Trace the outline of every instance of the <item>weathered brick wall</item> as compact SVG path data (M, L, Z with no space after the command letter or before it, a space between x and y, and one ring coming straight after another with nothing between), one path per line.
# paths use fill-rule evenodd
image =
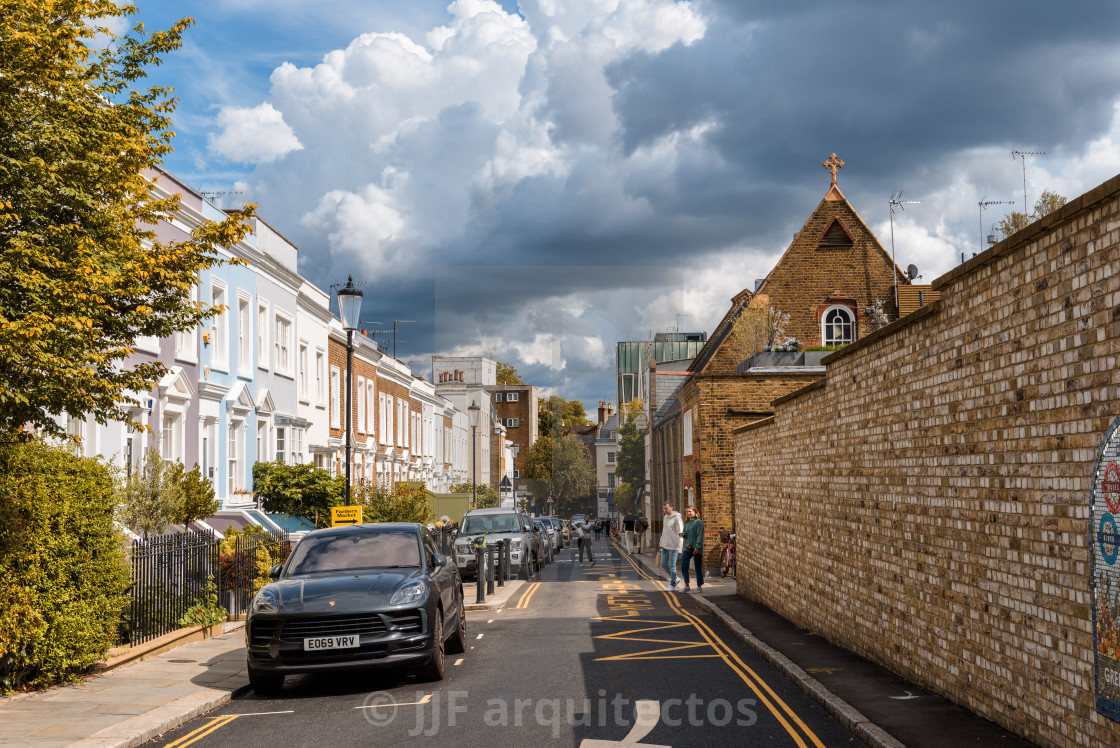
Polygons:
M1089 494L1097 449L1120 405L1120 183L1119 176L934 282L942 300L830 357L826 385L775 403L776 417L741 429L735 435L735 474L740 594L760 600L786 617L1039 743L1057 746L1120 745L1120 726L1095 712L1090 580Z

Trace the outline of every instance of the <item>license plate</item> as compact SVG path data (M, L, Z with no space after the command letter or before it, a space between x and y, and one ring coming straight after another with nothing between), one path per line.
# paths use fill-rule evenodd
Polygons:
M307 638L304 639L304 651L351 648L355 648L359 646L359 639L358 635L346 635L344 636L334 636Z

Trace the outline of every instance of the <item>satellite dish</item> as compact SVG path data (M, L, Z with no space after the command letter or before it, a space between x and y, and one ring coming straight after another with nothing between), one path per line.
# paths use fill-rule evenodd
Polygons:
M919 271L916 265L910 264L906 270L908 276L912 281L918 277Z

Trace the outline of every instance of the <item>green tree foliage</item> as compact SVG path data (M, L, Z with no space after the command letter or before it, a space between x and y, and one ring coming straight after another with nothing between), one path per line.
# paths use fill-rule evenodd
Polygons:
M1013 234L1046 215L1063 206L1068 201L1065 197L1047 190L1043 192L1035 204L1033 212L1028 216L1021 212L1013 211L1008 214L994 226L1003 239Z
M188 471L183 470L181 464L175 463L179 466L178 479L180 490L180 500L175 509L173 520L176 524L187 526L193 521L211 516L218 510L218 504L212 484L209 478L202 476L200 467L196 464L192 470Z
M331 508L341 504L345 486L344 476L331 477L328 471L309 464L291 464L279 462L255 462L252 469L254 490L267 512L305 517L313 521L317 527L328 527L331 523Z
M96 460L80 458L63 449L38 441L22 444L0 443L0 577L5 581L0 587L0 692L23 686L38 687L76 676L100 659L114 641L128 581L124 540L114 525L114 484L108 468Z
M622 409L621 425L619 429L620 447L616 460L616 485L614 502L619 511L628 512L637 508L635 498L637 490L645 485L646 457L645 453L644 432L637 427L637 416L643 412L644 404L642 400L638 399L624 405Z
M362 506L363 523L382 522L410 522L427 523L432 517L426 489L397 484L392 491L370 484L361 484L352 488L352 500L353 504Z
M500 495L493 487L488 484L479 484L477 488L477 500L475 508L495 508L499 506L500 502ZM459 493L472 494L472 482L467 481L450 487L450 493Z
M740 356L745 359L758 352L772 349L782 337L790 319L788 314L771 305L755 307L749 306L741 311L732 323L732 338Z
M157 445L153 443L146 451L143 466L118 486L119 516L121 523L133 531L146 537L162 533L175 519L184 503L182 480L184 469L181 463L168 463L162 459Z
M162 337L193 327L216 311L190 299L199 271L221 264L218 247L236 243L246 232L252 205L224 220L199 226L187 242L159 241L152 227L177 209L179 197L159 197L148 180L171 148L170 116L176 101L170 88L135 89L150 68L179 46L190 19L176 23L168 31L146 34L139 23L130 34L117 36L103 25L109 20L136 14L136 8L106 0L4 0L0 5L0 432L14 433L27 423L52 436L64 433L54 416L92 414L100 424L115 419L146 430L129 417L129 408L167 372L164 364L155 361L123 367L138 336ZM96 35L101 52L90 49Z
M557 395L553 395L541 404L538 414L538 434L556 436L571 434L575 427L592 425L588 419L582 402L575 400L567 400Z
M524 477L528 480L537 505L541 505L550 496L556 503L554 511L560 513L569 512L579 501L593 492L596 484L596 472L591 454L584 443L572 435L558 437L542 435L529 449L526 457Z
M517 370L513 365L499 361L496 368L496 383L499 385L523 385L525 384Z

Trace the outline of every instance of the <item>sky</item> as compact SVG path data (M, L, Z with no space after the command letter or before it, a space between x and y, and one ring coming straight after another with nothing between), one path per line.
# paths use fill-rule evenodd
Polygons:
M323 289L352 275L366 284L362 318L398 329L397 357L429 377L431 354L484 355L514 364L529 383L589 406L615 398L614 344L669 330L712 332L734 295L766 275L830 187L822 162L835 152L845 163L837 182L852 205L890 251L890 195L919 201L894 214L894 250L899 267L915 264L926 284L975 252L1007 209L1023 210L1025 161L1011 150L1045 152L1025 159L1028 207L1046 189L1073 198L1120 172L1120 3L1085 0L1073 12L1056 2L818 2L723 0L408 0L228 0L141 2L140 21L157 30L186 15L195 19L183 43L148 79L177 91L174 151L164 165L180 178L226 205L255 202L261 217L300 247L300 272ZM980 211L979 201L1015 201Z

